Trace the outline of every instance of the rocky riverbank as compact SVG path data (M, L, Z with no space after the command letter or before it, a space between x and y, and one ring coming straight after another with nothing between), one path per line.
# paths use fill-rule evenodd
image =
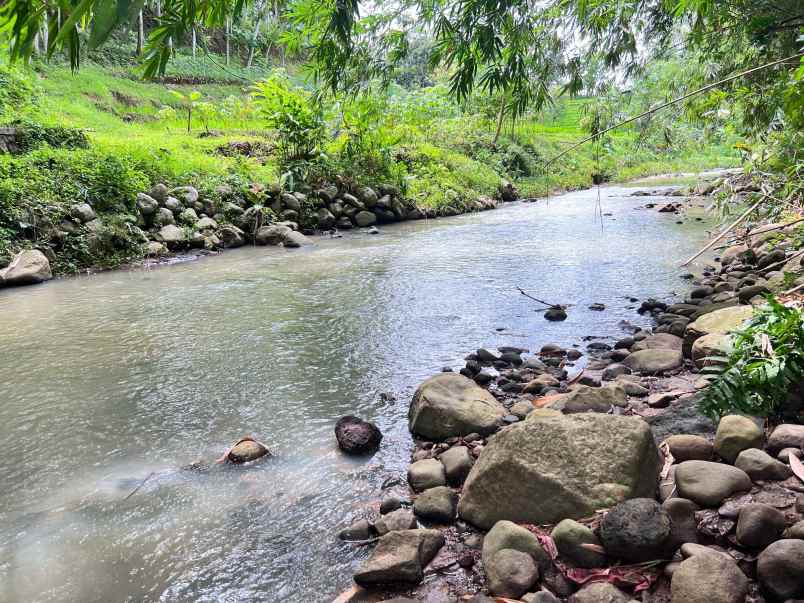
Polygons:
M792 390L788 408L791 422L774 426L752 417L728 415L715 424L699 412L697 399L710 382L699 373L709 358L730 350L731 333L742 326L769 291L796 305L795 291L804 281L802 254L796 250L797 225L765 224L730 241L700 275L681 274L692 282L684 300L645 300L637 310L654 316L653 329L628 328L626 333L591 336L569 349L547 343L534 353L521 348L479 349L467 356L463 367L448 367L419 386L410 404L409 427L415 442L406 483L392 484L383 491L376 514L362 517L340 533L342 539L374 548L354 575L355 586L338 601L439 601L614 602L731 603L804 600L804 471L797 462L804 452L801 391ZM698 187L701 196L724 190L744 194L754 186L742 176ZM684 202L654 209L684 213Z
M339 232L359 228L376 235L380 225L464 213L454 209L436 213L419 207L406 199L394 185L356 186L343 181L314 187L303 185L302 191L288 192L275 185L267 188L254 184L247 190L236 190L229 186L221 186L213 194L205 196L192 186L169 187L161 183L137 195L133 215L105 215L87 203L76 204L56 223L40 225L40 231L48 231L49 245L20 252L9 260L7 265L0 264L0 287L38 284L54 277L50 262L55 262L62 247L79 244L92 254L100 256L118 251L118 246L137 247L146 264L171 263L248 245L296 248L311 244L313 235L338 236ZM465 205L465 212L495 209L501 202L517 200L519 194L513 185L506 183L498 191L496 198L484 197ZM125 225L125 237L118 236L110 226L122 220Z

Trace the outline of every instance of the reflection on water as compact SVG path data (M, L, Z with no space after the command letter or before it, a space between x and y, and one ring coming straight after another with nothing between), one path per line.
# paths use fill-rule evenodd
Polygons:
M640 322L626 297L666 296L682 284L676 262L698 248L705 234L700 223L675 224L675 216L635 208L648 199L627 197L627 189L603 189L604 225L594 220L596 192L580 192L533 204L515 204L494 212L385 228L379 237L357 231L342 239L318 239L314 247L296 251L250 247L181 266L69 279L23 290L0 290L0 444L5 453L0 459L0 601L327 601L350 583L350 572L366 552L336 541L335 532L368 507L389 475L404 474L410 443L404 418L414 385L445 365L458 366L464 354L480 345L515 345L534 348L550 341L570 345L586 334L617 335L621 319ZM378 423L385 435L381 451L370 460L352 461L335 452L333 425L343 414L357 414ZM198 459L216 459L235 439L251 433L269 445L276 456L249 469L179 470ZM548 323L515 288L522 287L540 298L574 304L565 323ZM591 302L605 303L605 313L586 309Z

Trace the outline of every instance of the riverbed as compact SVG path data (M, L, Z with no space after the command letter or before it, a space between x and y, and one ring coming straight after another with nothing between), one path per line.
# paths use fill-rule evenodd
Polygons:
M664 199L630 196L634 188L604 187L469 215L383 227L377 236L358 230L340 238L316 237L314 246L302 249L244 248L183 264L65 279L30 288L0 291L0 476L0 601L328 601L349 585L351 573L368 551L336 540L337 531L370 510L387 478L404 475L412 446L406 423L408 403L417 383L446 366L460 368L464 354L481 346L509 345L535 349L548 342L585 347L584 335L623 336L625 324L648 325L630 298L667 298L688 288L678 264L702 246L709 223L641 207ZM337 452L333 424L347 413L376 422L385 435L380 452L368 459L350 460ZM213 461L242 435L253 435L271 447L274 457L249 468L186 469L194 461ZM571 304L566 322L548 323L517 287L552 303ZM604 312L587 309L592 302L606 305Z

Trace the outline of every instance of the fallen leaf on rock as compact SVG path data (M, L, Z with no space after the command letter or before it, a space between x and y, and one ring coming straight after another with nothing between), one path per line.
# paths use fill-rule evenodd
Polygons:
M794 454L789 455L789 459L792 471L798 478L804 482L804 465Z
M563 394L555 394L546 396L533 400L533 405L537 408L541 408L560 398Z

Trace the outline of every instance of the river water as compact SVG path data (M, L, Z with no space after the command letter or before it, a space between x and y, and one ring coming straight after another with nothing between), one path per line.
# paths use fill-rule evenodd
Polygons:
M384 227L380 236L355 231L340 239L319 238L306 249L248 248L173 266L66 279L27 289L0 291L0 582L0 601L328 601L349 585L351 573L367 551L337 542L335 534L374 502L386 477L405 474L411 445L404 418L415 384L445 366L460 367L462 356L480 346L512 345L538 349L543 343L580 344L583 335L622 336L621 319L644 325L627 297L663 297L687 287L677 263L697 249L705 238L705 222L676 223L677 217L638 207L653 199L628 196L633 189L601 188L602 223L596 217L597 191L582 191L532 203L516 203L492 212ZM380 452L368 460L350 461L336 451L332 426L345 413L375 421L386 435ZM178 469L200 459L214 460L235 440L250 433L269 445L275 457L252 468L189 471ZM548 323L517 287L549 301L575 304L564 323ZM586 309L594 301L608 306L603 313Z

